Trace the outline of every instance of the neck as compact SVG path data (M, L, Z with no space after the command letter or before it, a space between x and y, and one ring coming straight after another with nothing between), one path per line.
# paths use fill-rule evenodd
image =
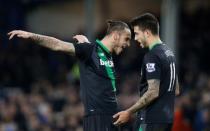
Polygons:
M109 36L105 36L101 41L104 46L111 52L113 52L113 46L112 41L107 37Z
M159 43L163 43L162 42L159 37L160 36L155 36L151 38L148 42L149 49L150 48L152 48L155 44Z

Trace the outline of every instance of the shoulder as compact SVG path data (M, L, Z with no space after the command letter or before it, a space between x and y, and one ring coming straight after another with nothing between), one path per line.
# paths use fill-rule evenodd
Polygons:
M74 44L75 50L78 51L92 52L96 45L95 43L81 43L79 44Z
M97 46L95 44L89 43L82 43L80 44L74 44L75 49L75 53L78 58L82 60L87 60L91 55L94 50L94 48Z
M161 44L159 45L155 48L152 50L151 49L151 54L155 55L160 58L169 57L170 56L174 57L174 54L172 50L165 44Z
M95 45L95 43L79 43L75 44L74 42L74 46L80 48L80 47L84 47L85 49L85 47L89 48L93 48Z
M153 50L149 51L148 53L146 53L144 58L145 60L150 59L158 59L159 57L157 52Z

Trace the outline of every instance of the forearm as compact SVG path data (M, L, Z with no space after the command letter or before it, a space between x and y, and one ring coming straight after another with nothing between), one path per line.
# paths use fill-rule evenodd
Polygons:
M59 51L68 52L72 54L74 54L75 50L74 45L71 43L65 42L60 40L53 37L42 35L32 33L32 36L31 34L30 39L34 40L38 44L42 46L50 49L55 51Z
M133 106L128 109L127 110L132 113L134 113L141 109L152 102L155 98L156 100L156 98L153 92L147 92L149 93L145 93Z
M149 85L148 89L138 101L132 106L128 109L126 110L129 111L130 113L134 113L146 106L156 99L159 95L159 84L160 84L159 80L149 80L148 83L148 87Z

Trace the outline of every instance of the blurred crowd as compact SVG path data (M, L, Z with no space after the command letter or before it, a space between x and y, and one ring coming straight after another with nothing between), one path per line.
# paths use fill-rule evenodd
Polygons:
M49 81L41 80L31 85L31 93L25 93L19 88L9 88L1 89L0 110L0 130L3 131L82 131L83 106L80 100L77 87L65 84L65 83L57 85L55 88Z
M200 9L195 10L197 11L187 14L181 13L179 33L179 43L178 50L179 58L179 74L182 91L181 96L177 97L175 109L175 113L174 126L173 131L210 131L210 67L210 62L208 59L210 56L209 49L210 51L210 28L209 24L210 20L208 17L210 16L210 10Z
M76 59L68 55L58 52L54 52L39 46L31 41L16 39L7 43L6 46L0 45L0 131L82 131L83 110L83 106L80 99L79 90L79 74ZM177 54L179 70L179 78L182 91L181 95L177 97L176 101L173 131L210 131L210 63L208 59L210 54L208 52L210 49L210 29L208 16L210 16L210 11L201 9L191 14L186 14L181 11L180 21L178 50ZM134 103L139 98L138 91L139 76L142 58L146 50L137 48L138 45L132 40L132 46L128 49L120 56L115 56L116 68L118 73L117 77L118 85L118 98L120 109L125 109ZM132 131L132 127L133 119L128 124L124 125L124 131ZM0 43L6 42L0 39Z

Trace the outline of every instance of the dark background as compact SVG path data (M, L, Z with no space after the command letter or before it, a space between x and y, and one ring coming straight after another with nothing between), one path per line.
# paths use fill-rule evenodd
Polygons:
M175 0L105 0L18 0L0 0L0 130L5 131L82 131L83 106L79 97L79 73L76 59L67 54L59 52L55 52L37 45L33 41L18 39L8 40L7 33L12 30L19 29L55 37L66 41L73 42L72 36L76 34L85 34L93 42L95 38L102 38L106 30L106 20L111 19L122 20L128 23L131 18L145 12L150 12L155 14L160 21L162 40L174 50L177 58L179 70L179 79L182 92L180 96L176 98L175 119L173 130L176 131L209 131L210 119L210 60L209 62L210 54L210 0ZM117 71L118 85L118 98L121 109L125 109L134 103L138 98L138 88L140 69L143 56L147 50L141 49L135 41L131 41L131 47L127 49L119 56L114 57L115 64ZM132 131L133 119L131 122L125 125L123 130Z

